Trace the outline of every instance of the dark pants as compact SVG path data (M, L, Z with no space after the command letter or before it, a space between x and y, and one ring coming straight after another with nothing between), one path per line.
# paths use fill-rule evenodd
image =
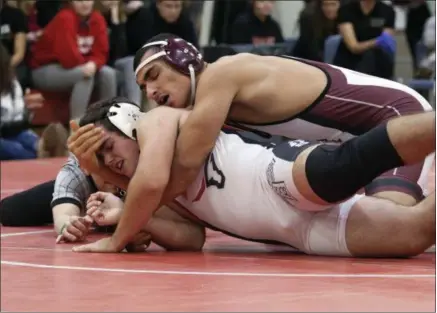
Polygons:
M425 1L420 6L413 8L409 8L407 15L407 23L405 31L406 36L410 52L413 59L413 63L414 71L417 70L417 65L416 46L418 42L422 39L424 26L427 20L431 15L428 5Z
M40 184L29 189L10 196L0 201L0 225L12 227L32 227L53 224L53 219L51 203L55 185L55 180ZM96 226L96 232L110 233L114 232L116 226Z
M361 59L354 70L363 73L379 77L388 79L392 79L394 75L394 57L390 56L389 54L378 48L375 48L368 50L361 55Z
M53 220L51 206L51 202L54 189L55 181L54 180L38 185L32 188L5 198L0 203L0 223L4 226L42 226L48 224L52 224Z

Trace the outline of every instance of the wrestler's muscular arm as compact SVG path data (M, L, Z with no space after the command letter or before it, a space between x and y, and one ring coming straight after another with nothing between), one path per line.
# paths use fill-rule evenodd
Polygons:
M158 209L162 195L169 180L171 166L179 123L183 111L176 110L164 107L159 107L143 115L139 121L139 125L137 129L138 144L141 152L135 173L130 182L128 188L123 213L116 229L112 237L113 245L117 251L121 251L132 238L136 234L140 231L143 226L147 224L154 213Z
M143 229L152 235L152 241L166 249L172 251L178 251L182 250L187 251L197 251L202 249L205 241L205 229L204 227L181 216L170 208L172 206L170 203L170 207L162 206L158 209L153 217Z
M167 203L186 190L189 184L194 180L207 156L213 148L216 140L227 117L233 100L240 88L240 84L241 79L237 73L240 69L233 66L225 59L209 65L208 71L203 73L197 89L195 104L193 109L180 131L176 144L174 158L171 170L171 179L163 198L163 204Z

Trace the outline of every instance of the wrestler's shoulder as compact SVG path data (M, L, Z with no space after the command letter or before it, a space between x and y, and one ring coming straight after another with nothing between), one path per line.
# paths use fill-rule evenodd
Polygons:
M219 68L231 66L239 66L241 71L241 65L245 63L251 63L255 61L259 61L261 60L261 56L249 53L237 53L239 54L224 56L220 58L216 61L212 63L211 62L211 66L215 68Z
M138 123L142 124L143 123L149 123L151 119L155 119L164 118L168 119L170 117L180 118L184 115L190 113L188 109L179 108L175 108L164 106L158 106L141 115L138 121Z
M205 78L204 81L209 81L221 80L226 79L226 81L236 81L249 75L256 69L261 67L259 66L264 63L261 56L248 53L240 53L235 55L227 56L222 57L216 61L208 65L204 75Z

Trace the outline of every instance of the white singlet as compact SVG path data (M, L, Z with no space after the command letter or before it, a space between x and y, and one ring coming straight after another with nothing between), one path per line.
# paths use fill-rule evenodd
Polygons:
M289 245L303 252L310 254L345 256L350 256L345 239L345 226L350 208L362 195L354 197L340 205L329 208L314 204L306 200L297 192L292 179L292 168L297 154L310 144L302 140L286 141L276 145L270 144L262 144L258 141L249 143L245 133L223 130L218 138L214 149L194 183L189 187L185 195L177 198L177 202L198 218L216 229L228 234L244 239L263 242L270 241Z

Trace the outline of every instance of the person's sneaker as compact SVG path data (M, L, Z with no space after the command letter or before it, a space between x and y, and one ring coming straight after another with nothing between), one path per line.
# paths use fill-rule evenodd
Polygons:
M44 130L39 141L38 148L38 158L59 157L68 156L67 142L68 136L68 132L64 126L60 123L50 123Z

